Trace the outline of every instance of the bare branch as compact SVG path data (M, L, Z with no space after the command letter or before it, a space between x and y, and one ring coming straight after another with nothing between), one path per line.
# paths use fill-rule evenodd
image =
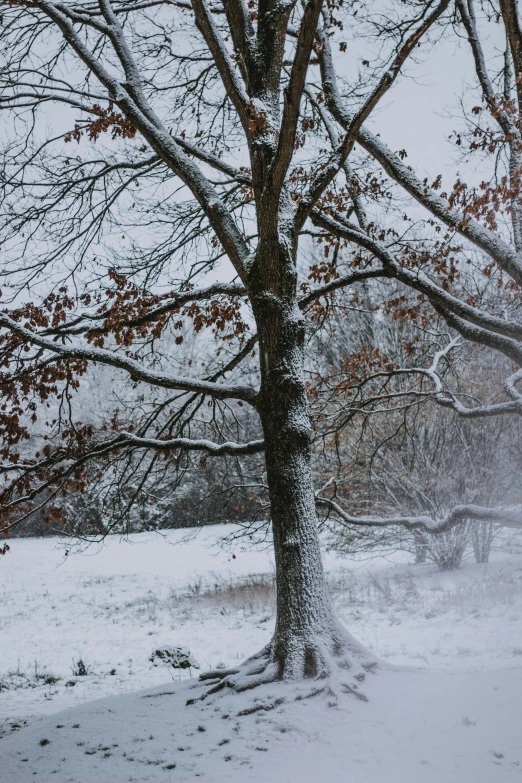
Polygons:
M246 134L250 135L248 118L246 108L249 98L244 86L238 76L225 44L213 19L209 8L205 0L191 0L197 24L211 52L227 92L237 112Z
M508 245L498 234L489 230L473 219L450 207L449 203L421 181L410 168L403 164L395 154L376 136L363 126L359 129L357 141L383 168L387 173L416 200L444 223L486 252L520 284L522 284L522 256ZM318 35L322 35L320 57L322 83L328 108L339 124L347 131L353 118L344 106L339 91L329 43L325 34L318 30Z
M341 276L312 290L298 301L300 309L304 310L314 301L335 291L363 281L390 276L388 272L384 269L372 269L363 271L350 273Z
M425 294L433 305L443 307L445 312L454 313L484 329L510 338L509 347L511 357L518 356L516 360L522 363L522 348L517 347L516 341L522 340L522 324L493 316L484 311L465 302L451 294L435 283L421 270L413 271L398 262L386 246L370 237L342 218L334 218L314 210L311 217L315 223L336 235L343 237L368 250L379 259L388 275Z
M284 106L277 147L264 188L265 198L272 200L277 206L280 192L294 152L295 137L300 110L300 105L305 83L309 60L316 32L317 24L322 6L322 0L307 0L296 45L296 51L290 75L289 83L284 95Z
M249 250L230 213L212 185L203 175L200 170L173 139L143 97L138 86L134 85L130 90L108 71L83 42L69 19L55 6L46 0L37 0L37 5L53 20L63 33L65 39L88 68L108 90L110 99L114 101L134 124L172 171L179 176L192 191L197 198L222 244L240 276L245 277L245 263L249 255ZM125 59L129 49L125 49L126 54L120 55Z
M399 75L404 64L423 36L440 17L448 7L450 0L442 0L427 17L401 47L391 65L381 77L372 91L358 111L352 116L349 123L345 129L346 133L328 164L313 176L309 191L299 206L296 217L296 224L298 229L303 225L318 200L343 166L352 150L362 125L366 121L381 99L392 86ZM328 37L322 30L319 34L320 46L329 46Z

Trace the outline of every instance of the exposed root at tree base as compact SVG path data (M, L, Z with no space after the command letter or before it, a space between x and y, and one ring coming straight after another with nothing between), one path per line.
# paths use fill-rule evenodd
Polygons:
M374 672L379 664L373 655L339 626L332 634L304 638L298 637L282 639L276 635L268 646L236 668L210 671L202 674L194 688L203 692L186 702L189 705L225 691L240 693L268 684L277 683L288 686L285 696L267 702L253 703L252 707L237 713L241 715L273 709L289 699L302 700L321 695L325 696L330 707L336 706L342 694L347 694L361 701L369 701L360 687L368 672Z

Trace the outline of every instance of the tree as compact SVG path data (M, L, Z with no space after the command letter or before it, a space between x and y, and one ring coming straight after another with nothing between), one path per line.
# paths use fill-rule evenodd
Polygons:
M117 0L68 4L46 0L10 0L3 19L2 107L15 121L4 155L2 236L6 253L1 364L4 401L1 415L4 533L43 503L59 516L61 494L86 487L92 464L96 480L108 472L121 490L141 470L140 487L159 465L177 467L185 454L235 458L264 453L277 572L277 624L271 643L238 670L207 674L211 691L228 686L241 690L275 680L317 679L319 691L338 679L352 695L375 661L337 622L326 592L316 522L316 501L344 515L340 505L314 493L305 365L308 320L323 322L336 291L380 277L394 288L382 310L422 319L428 307L464 338L499 351L520 367L522 326L516 319L522 270L519 197L520 35L514 0L502 10L514 71L505 80L518 90L516 100L497 95L486 76L471 5L441 0L379 10L320 0L225 0ZM476 196L460 183L447 197L424 183L364 125L409 62L452 24L466 30L475 58L485 108L496 128L481 130L485 145L511 152L508 180ZM510 373L503 401L466 406L443 382L441 370L457 343L451 339L437 351L431 366L404 370L432 387L431 396L466 417L521 412L520 369ZM93 364L114 369L135 385L128 403L85 425L74 411L74 392ZM457 507L442 521L423 516L363 522L368 525L405 525L412 529L446 529L464 517L519 525L520 515L511 509L488 509L469 504ZM505 316L468 291L458 272L473 246L483 254L479 265L502 277ZM394 228L393 193L398 189L417 200L429 214L418 237L400 236ZM369 46L362 73L346 83L336 71L332 47L346 51L343 23ZM214 361L204 370L177 350L190 323L194 330L214 329L217 345ZM222 438L238 406L248 406L257 414L263 436L243 443ZM299 276L299 238L311 234L322 243L326 258ZM513 240L494 225L490 212L511 212ZM258 372L244 376L242 366L257 345ZM137 492L134 488L117 513L122 518ZM46 410L57 410L45 433ZM379 51L374 58L371 41L377 33ZM405 303L411 289L417 303ZM388 216L378 206L390 202Z
M425 513L442 520L463 497L475 505L487 507L520 503L521 417L489 416L476 420L455 416L453 410L439 404L429 394L423 398L421 387L415 387L403 369L408 364L422 367L433 352L433 341L445 341L433 323L425 330L399 319L380 322L373 313L373 326L380 352L388 358L388 374L380 361L380 377L365 367L365 358L368 312L350 312L351 298L338 296L337 309L329 317L328 327L318 332L311 412L317 431L314 464L316 486L323 486L329 499L339 498L345 511L356 517L369 513L390 516ZM328 542L337 550L349 553L371 550L392 551L400 549L414 553L418 563L433 560L441 570L458 568L470 542L478 562L486 562L493 537L492 523L470 523L465 519L451 529L435 534L416 529L409 532L393 527L383 529L348 523L329 513L328 503L319 509L322 523L329 531ZM479 349L468 344L451 353L452 386L463 396L495 396L498 378L510 371L502 357L486 348ZM387 297L374 289L370 294L378 302ZM403 368L395 377L393 368Z

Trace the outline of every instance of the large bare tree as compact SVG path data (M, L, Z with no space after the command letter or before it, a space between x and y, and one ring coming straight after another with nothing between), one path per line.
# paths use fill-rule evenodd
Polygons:
M502 0L499 11L507 36L506 59L492 76L488 74L472 0L411 2L379 8L319 0L107 0L76 2L9 0L2 20L1 108L9 121L2 176L3 306L1 314L3 526L5 534L42 504L59 515L62 494L84 488L91 475L120 470L121 481L140 464L146 476L161 459L174 470L186 453L233 458L264 453L277 572L277 623L269 645L237 670L206 674L211 691L228 686L241 690L275 680L315 679L319 691L335 679L352 695L376 661L337 622L326 591L316 524L316 502L346 518L339 502L313 490L312 439L305 372L307 321L317 328L327 319L336 292L351 286L359 302L369 292L364 284L380 277L390 288L381 312L413 320L443 319L451 332L509 357L508 378L498 400L468 400L447 384L445 368L458 341L450 335L427 364L393 370L423 383L422 392L466 417L521 413L522 324L517 318L522 272L522 239L520 197L522 45L515 1ZM476 193L459 182L444 195L435 174L432 188L364 124L420 52L426 54L446 30L466 35L474 57L481 98L475 140L478 153L508 155L507 178ZM128 377L136 402L84 423L75 391L94 365L110 368L109 378ZM413 529L445 529L464 518L519 525L519 512L468 505L455 507L444 521L418 515L399 519L364 519L366 525L402 524ZM237 406L248 406L258 418L263 437L245 442L224 439L226 412L234 417ZM215 331L216 354L203 370L197 357L182 353L183 329ZM476 267L498 280L504 295L501 310L459 273L471 256ZM402 211L415 200L423 208L422 226L415 235L397 233L393 199ZM311 237L325 249L323 261L306 265L299 253L300 237ZM366 40L369 55L352 79L344 24L354 49ZM371 346L369 368L376 371L380 353ZM242 372L255 350L258 371ZM217 438L193 436L200 428ZM511 225L495 218L509 213Z

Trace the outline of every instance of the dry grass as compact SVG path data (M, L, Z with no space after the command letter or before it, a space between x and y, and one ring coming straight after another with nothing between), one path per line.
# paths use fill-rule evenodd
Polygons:
M217 577L211 584L203 584L200 580L196 580L188 586L184 594L171 593L172 599L177 606L197 603L200 608L218 609L223 614L240 611L246 616L261 614L272 613L275 607L275 578L270 575L251 575L244 578L232 581Z

